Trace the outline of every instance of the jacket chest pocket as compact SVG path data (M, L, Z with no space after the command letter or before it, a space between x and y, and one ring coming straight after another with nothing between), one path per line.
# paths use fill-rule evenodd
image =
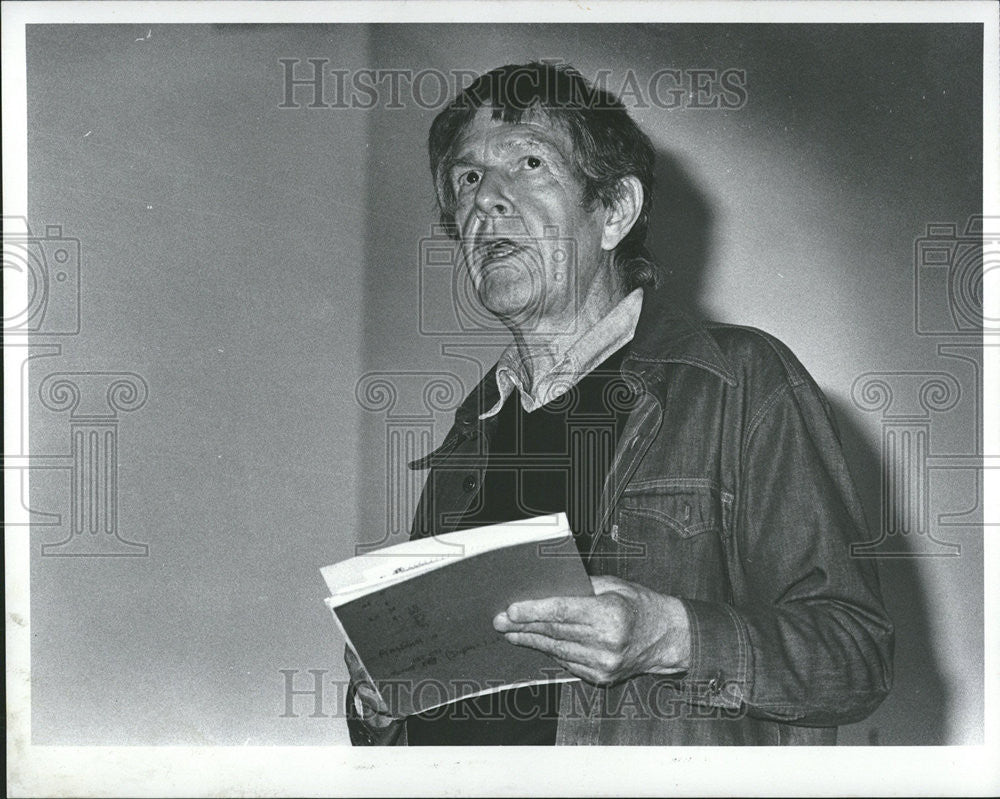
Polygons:
M619 562L618 572L624 579L639 583L659 592L686 598L726 601L730 596L723 544L723 521L728 510L721 491L707 481L663 479L637 482L626 487L618 504L617 522L612 530Z

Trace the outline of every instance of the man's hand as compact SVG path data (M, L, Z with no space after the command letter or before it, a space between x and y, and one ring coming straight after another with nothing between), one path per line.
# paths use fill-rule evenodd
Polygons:
M551 656L571 673L591 683L608 685L642 673L670 674L686 670L690 664L690 630L686 611L678 599L654 592L642 586L612 577L593 577L592 582L596 597L558 597L514 603L494 619L494 626L511 643L536 649Z
M374 731L383 730L389 727L396 719L390 715L388 707L367 674L357 656L349 646L345 646L344 658L350 674L352 688L362 707L357 709L362 720Z

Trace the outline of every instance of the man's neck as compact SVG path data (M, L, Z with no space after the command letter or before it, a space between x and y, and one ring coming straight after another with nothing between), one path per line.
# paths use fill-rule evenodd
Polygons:
M603 271L602 278L595 280L577 308L569 307L560 316L540 319L528 329L516 326L509 326L528 382L528 391L534 384L536 366L545 368L547 363L557 362L575 342L609 313L623 299L624 293L610 268Z

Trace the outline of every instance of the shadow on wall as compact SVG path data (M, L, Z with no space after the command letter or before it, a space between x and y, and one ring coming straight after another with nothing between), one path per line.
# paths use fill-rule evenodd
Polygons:
M879 568L884 598L896 629L895 672L893 691L871 718L841 730L840 743L850 745L947 745L950 697L931 643L933 635L917 558L896 557L880 559ZM713 218L709 200L674 154L658 150L653 203L647 244L661 271L661 291L669 292L679 307L696 318L705 319L703 291L710 250ZM868 444L863 428L857 422L857 409L832 399L847 461L867 514L871 538L881 527L881 477L884 467L880 453Z
M679 308L696 318L704 318L701 299L708 259L710 238L713 220L708 200L678 159L669 152L659 150L656 154L656 168L647 245L660 269L661 290L670 294Z
M891 692L880 708L868 719L841 731L841 744L880 745L947 745L951 698L932 645L933 635L915 548L906 536L899 536L893 546L904 546L914 557L881 558L878 563L883 596L895 628L894 682ZM873 539L882 526L881 476L885 467L881 454L871 445L856 420L857 409L831 398L849 468L862 500ZM904 504L903 497L897 497L898 505ZM905 484L900 484L899 491L905 490Z

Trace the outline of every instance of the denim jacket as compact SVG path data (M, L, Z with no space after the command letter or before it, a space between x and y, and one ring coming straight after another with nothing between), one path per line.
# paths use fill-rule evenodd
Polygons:
M845 462L830 407L819 388L789 350L776 339L755 329L699 322L666 309L659 292L650 292L621 371L640 397L630 413L603 492L587 565L591 575L610 574L682 600L689 616L691 635L690 669L678 676L640 675L608 688L573 682L562 687L558 744L834 744L837 726L868 717L887 694L891 681L893 628L883 605L874 561L850 557L850 544L867 538L862 509ZM415 516L412 537L450 532L477 497L495 418L477 418L497 400L496 382L492 371L457 409L454 426L438 449L410 466L431 471Z

